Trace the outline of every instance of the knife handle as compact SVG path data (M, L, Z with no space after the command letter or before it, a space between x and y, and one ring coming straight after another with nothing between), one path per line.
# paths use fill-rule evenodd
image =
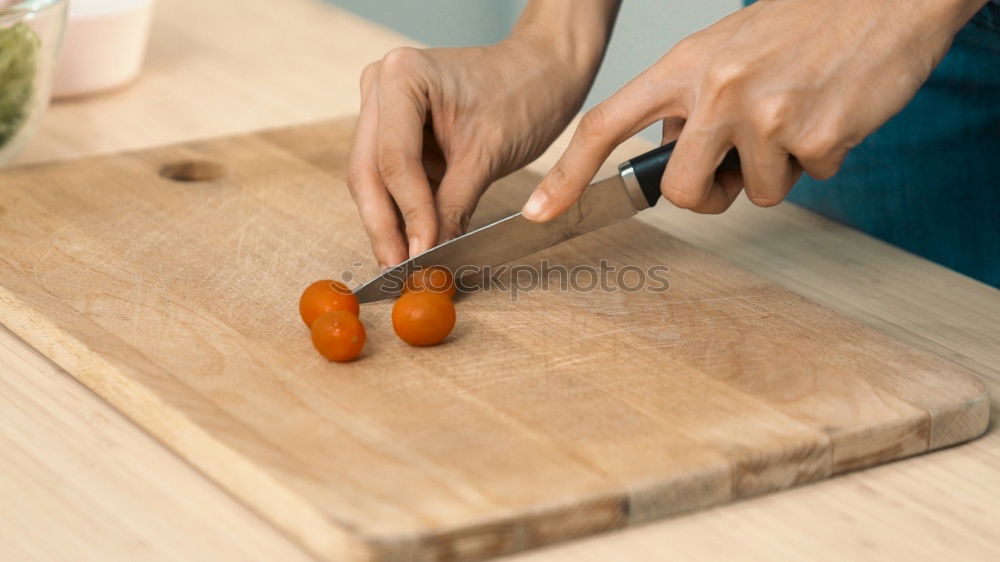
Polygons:
M623 163L619 166L619 172L626 181L627 186L630 182L628 175L633 176L649 206L653 207L662 195L660 185L663 174L676 146L676 141L663 145ZM741 170L739 155L735 147L727 153L716 171L737 171Z

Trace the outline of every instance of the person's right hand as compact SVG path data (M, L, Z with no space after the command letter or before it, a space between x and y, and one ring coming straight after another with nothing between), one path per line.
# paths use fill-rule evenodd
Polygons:
M600 58L560 48L548 32L533 30L515 34L494 46L429 49L398 48L365 69L361 78L362 103L349 165L348 184L372 243L373 252L381 267L395 265L463 232L475 207L486 186L537 158L579 110Z

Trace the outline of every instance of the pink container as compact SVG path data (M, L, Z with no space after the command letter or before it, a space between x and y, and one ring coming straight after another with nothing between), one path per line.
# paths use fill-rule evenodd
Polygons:
M145 53L153 10L153 0L71 0L69 4L69 15L60 58L56 70L53 86L53 97L65 97L82 95L119 87L134 79L140 71Z

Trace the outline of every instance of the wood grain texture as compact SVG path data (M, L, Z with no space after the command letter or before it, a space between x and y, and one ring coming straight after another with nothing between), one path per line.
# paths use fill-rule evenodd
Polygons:
M9 331L0 330L0 381L6 401L0 410L4 456L0 464L0 560L305 560L287 538L262 524L258 517ZM198 0L159 0L144 75L127 89L109 95L60 103L50 110L21 161L69 158L302 122L356 111L359 68L393 47L414 42L318 0L216 0L209 6ZM1000 541L993 522L1000 517L1000 432L994 431L970 444L713 509L515 555L519 562L594 562L739 559L770 562L779 559L839 560L1000 560ZM981 376L991 388L994 420L1000 409L1000 291L790 204L760 210L741 197L724 216L701 215L662 205L642 215L639 220L909 344L958 363ZM651 148L644 140L632 138L609 159L606 174L620 161ZM569 139L565 133L531 169L543 173L554 163Z
M304 284L342 270L370 276L367 243L342 181L350 122L336 122L7 172L0 198L0 321L315 553L326 557L468 559L506 553L793 486L972 438L985 430L989 409L985 387L961 367L911 348L714 258L636 219L571 242L544 255L568 267L606 260L615 265L670 265L670 290L664 293L532 291L511 302L507 293L473 294L459 303L460 324L448 345L416 351L395 340L388 325L389 302L370 305L362 312L371 340L361 362L331 366L313 353L294 306ZM157 175L165 164L204 160L222 164L224 178L184 184ZM522 199L536 177L518 173L491 190L479 221ZM541 256L529 256L520 263L537 266Z
M251 559L303 562L312 559L261 518L246 516L247 509L178 459L131 422L78 384L65 384L65 374L41 354L0 343L0 451L0 515L0 560L141 560L145 561ZM8 341L20 341L2 329ZM162 468L173 466L179 469L163 472ZM156 471L154 484L150 482L150 473ZM103 408L86 407L92 401Z

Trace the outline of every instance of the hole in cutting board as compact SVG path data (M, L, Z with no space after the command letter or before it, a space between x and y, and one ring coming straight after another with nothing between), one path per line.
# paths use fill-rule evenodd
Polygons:
M159 176L175 181L184 182L194 182L211 181L220 178L226 174L225 168L221 164L208 160L183 160L165 164L159 169Z

